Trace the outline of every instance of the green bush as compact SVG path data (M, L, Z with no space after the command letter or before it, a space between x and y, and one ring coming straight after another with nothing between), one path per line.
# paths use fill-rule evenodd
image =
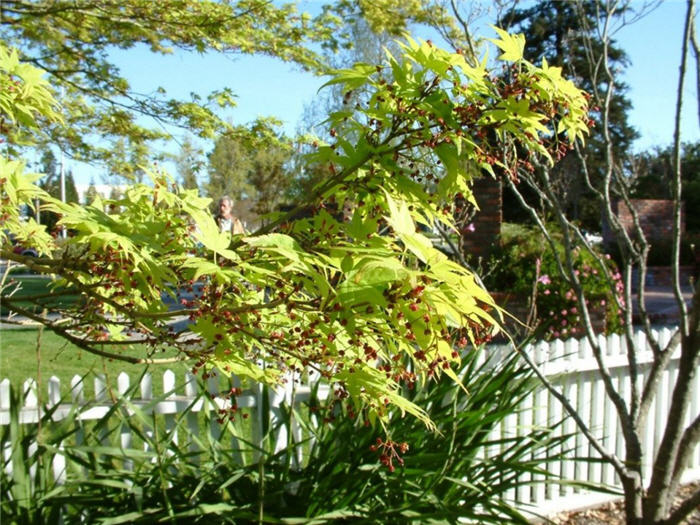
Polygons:
M456 389L450 381L438 381L416 394L438 427L439 433L429 433L417 419L392 414L392 439L409 442L411 449L397 455L376 441L379 430L335 406L320 402L315 395L305 404L284 412L281 425L289 426L293 417L314 437L297 442L290 440L287 448L275 454L270 436L257 443L230 422L220 427L220 437L204 435L181 439L190 410L179 415L174 426L180 438L162 424L162 416L147 415L143 409L122 400L107 417L87 425L74 418L57 424L44 417L41 427L15 424L2 437L3 447L11 437L13 456L22 461L9 477L3 469L1 499L3 523L54 523L59 511L65 523L320 523L346 521L369 523L456 522L462 517L479 523L527 523L527 517L505 498L507 491L524 483L517 477L524 473L547 475L544 462L554 460L560 452L563 437L553 437L550 429L533 428L527 436L492 435L491 431L507 416L517 412L519 403L535 385L530 373L517 364L517 354L494 366L481 365L476 351L465 358L461 373L469 393ZM57 455L63 455L69 467L64 485L52 482L50 466ZM123 449L120 440L124 429L137 437L146 447ZM388 453L395 471L382 464L381 452ZM291 458L302 449L304 453L300 465ZM28 443L40 439L41 446L33 452ZM80 433L81 439L71 442L72 435Z
M518 225L504 225L501 241L492 253L486 264L485 279L486 289L510 293L521 303L525 303L530 307L534 306L535 319L530 328L535 335L550 339L573 337L584 335L579 304L571 285L560 276L555 255L546 239L538 230ZM607 332L620 331L623 320L621 308L624 304L621 276L612 257L606 253L602 258L610 278L607 278L598 260L583 247L575 247L573 265L583 287L589 311L597 329ZM564 248L560 236L552 226L556 252L564 262Z

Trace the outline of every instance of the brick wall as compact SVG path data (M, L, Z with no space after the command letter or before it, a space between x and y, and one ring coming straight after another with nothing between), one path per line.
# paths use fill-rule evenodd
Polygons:
M651 199L632 199L631 202L633 207L638 213L641 226L648 240L661 239L670 239L672 234L673 216L673 200ZM613 206L613 210L616 214L627 231L631 233L633 226L632 213L624 201L616 201ZM615 241L612 234L608 228L604 229L606 243ZM683 205L681 208L681 231L685 232L685 215Z
M463 243L466 253L479 257L486 256L497 239L501 232L502 214L502 189L500 181L494 179L488 176L484 176L475 180L472 189L480 209L473 219L474 232L464 232Z

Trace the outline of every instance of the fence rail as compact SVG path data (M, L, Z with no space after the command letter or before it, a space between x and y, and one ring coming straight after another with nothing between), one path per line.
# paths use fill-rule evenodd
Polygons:
M111 390L102 376L95 377L94 398L86 401L82 382L77 376L66 386L53 377L49 379L44 404L54 409L54 420L74 415L85 421L100 419L112 408L114 399L131 392L130 402L148 413L165 415L167 428L172 428L175 415L189 407L188 432L200 433L196 414L203 411L217 411L228 406L226 400L213 396L202 396L196 378L188 373L184 378L184 385L178 389L175 373L167 370L163 378L163 392L153 393L150 374L145 374L138 386L140 397L136 396L126 374L118 375L116 389ZM571 339L566 341L540 342L526 349L552 382L559 386L595 435L607 449L621 455L623 451L622 430L613 405L608 399L589 342ZM569 418L554 431L569 437L560 447L567 459L547 462L547 471L564 479L590 482L610 487L620 487L612 466L602 462L579 461L575 458L595 458L599 456ZM509 494L509 498L545 513L574 508L610 499L610 495L585 491L573 485L545 483L544 475L525 474L520 485ZM561 404L543 388L539 388L521 404L521 410L508 416L491 432L493 440L525 435L534 428L550 427L565 417ZM642 441L646 460L651 461L661 439L679 366L679 351L676 351L659 382L659 390L650 410ZM238 407L261 411L264 405L268 406L273 420L280 417L285 403L302 403L310 397L310 386L289 382L285 388L269 392L257 386L237 396ZM598 336L615 388L627 398L630 391L626 340L618 335ZM23 383L24 403L19 413L21 424L37 423L45 407L39 403L36 381L28 380ZM10 382L4 379L0 384L0 426L10 424ZM700 411L700 366L692 387L692 400L687 419L688 424ZM686 481L700 479L700 446L697 446L688 463ZM513 351L512 346L488 346L483 358L497 360L499 356ZM641 372L647 374L654 354L649 349L636 355ZM654 332L654 337L662 346L669 342L675 329L667 327ZM283 449L288 440L287 427L282 425L274 438L278 450ZM260 418L254 414L250 422L252 439L261 439ZM209 378L208 389L213 395L220 390L219 378ZM636 333L638 348L647 348L645 335L641 331ZM320 386L319 398L328 396L328 387ZM299 439L302 429L293 426L291 430ZM123 446L130 446L131 437L124 435ZM219 427L212 425L206 431L216 434ZM3 443L6 460L10 443ZM650 465L646 464L643 469L648 473ZM84 407L76 413L75 406ZM71 403L60 404L69 398ZM269 396L264 404L263 395Z

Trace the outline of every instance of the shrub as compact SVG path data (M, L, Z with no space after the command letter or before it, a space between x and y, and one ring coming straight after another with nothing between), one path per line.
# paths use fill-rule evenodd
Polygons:
M311 436L298 441L291 438L286 448L275 453L272 427L264 440L242 439L241 428L230 423L220 426L221 436L213 439L209 434L181 438L191 411L182 412L170 428L163 424L162 416L152 416L136 405L122 399L103 419L87 424L74 417L56 423L44 417L41 427L17 424L17 411L13 415L12 435L2 434L2 446L12 437L13 457L19 460L10 476L2 469L1 513L11 523L50 523L61 514L64 523L257 523L328 523L343 520L367 523L458 522L460 518L480 523L528 523L525 515L506 499L507 492L522 483L518 478L523 473L546 475L545 462L558 456L564 437L552 437L552 429L533 428L527 436L496 435L492 432L506 417L517 412L519 403L537 384L512 352L502 363L484 365L477 351L465 357L461 375L469 393L457 389L444 378L411 395L426 406L440 433L427 431L421 423L394 410L391 416L393 439L411 442L412 449L403 456L404 465L393 455L393 472L377 457L385 448L375 440L381 430L320 401L313 391L309 403L284 410L280 425L289 427L295 418ZM67 464L65 484L53 483L50 467L57 456L64 456ZM143 446L122 447L124 431L136 437ZM300 462L291 460L301 450L305 451ZM38 439L42 444L37 450L30 445ZM209 418L204 425L217 424ZM80 434L79 442L70 437Z
M557 269L557 257L542 234L534 229L518 225L505 225L500 244L494 250L486 264L485 283L488 289L511 293L521 302L526 302L534 316L530 320L529 332L547 339L564 338L583 334L580 306L572 286L561 278ZM607 254L601 258L606 263L603 269L596 257L580 246L575 248L573 264L585 293L588 308L594 323L599 330L609 332L619 331L623 321L621 309L624 305L621 276L613 259ZM556 252L565 265L564 248L560 237L555 231L553 236Z
M649 239L650 248L647 260L648 266L671 267L672 246L673 242L670 238L668 239ZM683 266L693 266L695 262L696 253L700 253L700 234L696 233L686 233L680 242L679 263ZM617 263L623 260L616 244L607 247L607 249Z

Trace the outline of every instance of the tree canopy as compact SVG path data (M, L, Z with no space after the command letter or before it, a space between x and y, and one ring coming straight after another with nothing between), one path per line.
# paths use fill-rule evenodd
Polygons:
M470 66L462 55L410 40L402 46L403 60L389 56L382 64L361 64L336 72L329 84L364 93L365 102L333 113L329 120L331 143L319 143L307 161L326 168L326 174L301 203L246 237L220 233L207 209L209 200L179 186L165 172L149 171L150 184L131 185L121 200L98 200L87 206L62 203L39 188L14 154L0 160L3 223L1 255L56 278L54 295L79 294L81 302L60 308L58 319L38 312L56 313L43 296L24 297L12 282L2 284L2 304L12 311L33 319L89 352L133 362L158 362L156 352L165 345L174 346L206 375L214 367L248 380L274 385L297 375L317 374L333 385L337 401L351 403L359 416L383 420L390 403L431 424L424 412L401 395L403 390L445 373L458 383L451 366L460 359L459 346L480 344L498 330L498 308L470 271L447 259L415 225L439 223L451 228L451 208L457 194L469 200L473 165L486 174L501 173L511 177L537 157L542 163L553 163L557 151L587 134L587 102L582 92L544 61L539 67L523 59L523 37L496 30L501 62L514 73L509 78L492 76L484 63ZM17 87L0 91L0 107L10 133L36 128L42 120L59 121L61 113L38 69L3 47L0 57L0 81ZM20 221L18 206L38 199L43 209L61 214L61 222L75 235L60 243L33 221ZM8 245L11 234L44 255L34 260L15 254ZM135 343L148 345L150 355L133 355ZM35 310L22 306L33 301Z
M673 198L672 184L674 168L673 163L673 148L669 146L638 154L634 159L634 171L632 175L635 177L632 194L634 198L655 199L663 198L668 199ZM682 145L681 159L682 189L683 200L685 204L685 216L686 230L696 236L700 234L700 142L689 142Z
M22 60L43 70L60 99L64 125L48 120L32 132L35 140L52 143L76 158L89 161L101 161L124 168L139 162L146 156L148 143L168 135L161 127L147 127L138 116L150 117L158 122L179 126L198 136L211 138L232 127L218 117L216 108L234 105L233 90L225 89L212 93L205 99L181 100L169 97L164 87L152 94L142 94L134 91L110 58L113 51L145 46L154 53L167 54L177 49L201 53L210 49L229 54L256 53L273 56L313 70L324 69L317 53L312 50L312 44L328 42L338 18L324 13L315 18L297 12L293 4L280 5L264 0L187 1L171 0L156 2L141 0L118 1L66 0L37 1L7 0L0 3L0 27L4 42L18 50ZM129 175L128 169L116 171Z
M522 32L526 39L525 56L532 60L546 59L549 63L562 69L569 78L575 78L578 84L591 95L591 117L596 123L586 144L578 154L571 152L552 172L556 190L560 193L574 218L583 221L586 227L595 231L600 229L600 210L585 186L584 168L597 186L602 182L607 165L607 152L602 130L609 132L616 165L622 167L628 163L628 153L639 133L628 123L628 114L631 104L626 95L628 88L617 76L614 86L610 86L609 79L602 72L604 67L623 70L629 62L625 51L617 44L612 35L604 41L597 32L606 17L610 25L632 14L629 4L622 3L613 11L604 10L594 2L561 2L549 0L541 0L529 5L506 10L499 21L507 29ZM519 208L508 192L506 198L513 205L505 207L510 214ZM603 104L609 92L611 97L609 104ZM519 215L510 216L522 220L522 210ZM599 109L606 106L605 116ZM604 52L606 63L602 64Z

